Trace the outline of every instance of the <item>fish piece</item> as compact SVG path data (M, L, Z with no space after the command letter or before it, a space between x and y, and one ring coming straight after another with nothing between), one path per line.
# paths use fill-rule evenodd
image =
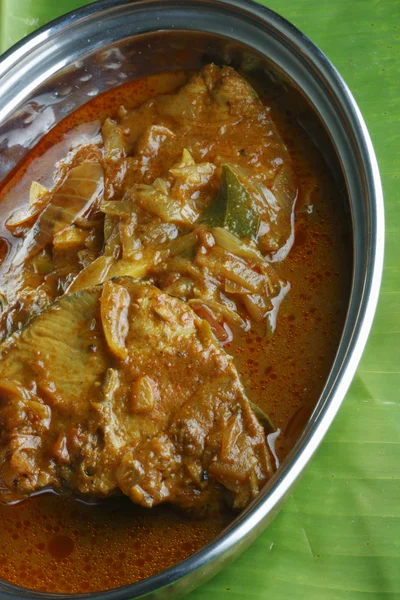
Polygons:
M191 511L214 511L226 502L237 508L243 507L256 495L273 472L264 432L249 403L232 360L215 339L207 322L197 316L187 304L162 292L153 286L126 277L113 279L103 285L63 296L0 346L0 500L4 502L19 500L46 487L90 497L101 497L123 492L134 502L148 508L166 501Z

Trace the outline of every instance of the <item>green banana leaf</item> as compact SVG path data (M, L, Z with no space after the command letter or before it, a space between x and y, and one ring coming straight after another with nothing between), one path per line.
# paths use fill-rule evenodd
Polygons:
M79 7L89 3L94 0L0 0L0 52L4 51L19 40L47 22Z
M222 600L228 598L263 600L400 600L400 261L399 149L400 145L399 41L400 25L400 0L264 0L266 4L290 20L319 45L337 67L351 88L367 122L379 160L385 195L387 225L385 270L378 312L366 350L356 376L339 414L302 480L266 532L233 564L212 580L188 596L188 600ZM0 0L0 36L3 49L45 21L84 3L77 0Z

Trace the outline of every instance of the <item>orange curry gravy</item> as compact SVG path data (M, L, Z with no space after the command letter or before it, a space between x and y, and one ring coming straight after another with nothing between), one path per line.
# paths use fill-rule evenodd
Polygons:
M313 192L311 206L306 210L298 202L295 242L287 260L274 265L279 276L291 282L291 289L280 307L276 333L270 338L265 338L265 324L256 325L247 333L235 331L235 342L225 347L233 356L249 398L267 412L280 431L275 446L277 457L281 461L293 445L320 395L334 357L342 330L349 292L351 259L350 228L338 191L322 158L303 130L297 125L297 115L286 108L277 90L265 93L265 101L272 109L275 121L294 159L300 185L314 178L317 184ZM90 505L48 493L12 506L0 506L0 577L17 585L49 592L69 593L102 590L129 584L154 574L189 556L215 537L232 519L232 513L201 520L165 507L148 510L135 506L126 497ZM68 117L43 139L0 190L0 235L11 245L14 240L3 224L11 212L24 203L32 180L51 186L51 175L55 163L67 154L72 147L88 141L97 134L105 117L114 115L121 104L133 109L156 94L172 92L187 79L183 73L155 76L122 86L93 100Z

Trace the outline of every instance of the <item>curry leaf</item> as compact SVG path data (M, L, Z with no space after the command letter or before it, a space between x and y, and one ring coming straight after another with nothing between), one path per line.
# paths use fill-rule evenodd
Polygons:
M222 168L222 178L221 187L217 196L213 203L209 206L204 215L203 222L212 227L224 227L241 238L255 238L259 228L259 217L253 205L251 196L246 188L241 182L231 166L225 164Z
M263 426L266 434L276 431L276 428L267 414L259 407L253 402L249 401L250 406L261 425Z

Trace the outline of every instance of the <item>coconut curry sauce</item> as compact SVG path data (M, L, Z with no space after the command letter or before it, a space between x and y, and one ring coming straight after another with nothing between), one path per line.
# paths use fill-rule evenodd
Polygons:
M125 585L150 576L192 554L222 531L236 513L255 497L296 441L324 386L341 334L349 295L351 262L350 225L340 196L322 158L297 122L299 116L280 91L269 87L259 95L235 70L208 65L199 74L162 74L128 84L98 97L68 117L43 139L1 188L1 290L0 355L0 577L15 584L45 591L66 593L102 590Z

